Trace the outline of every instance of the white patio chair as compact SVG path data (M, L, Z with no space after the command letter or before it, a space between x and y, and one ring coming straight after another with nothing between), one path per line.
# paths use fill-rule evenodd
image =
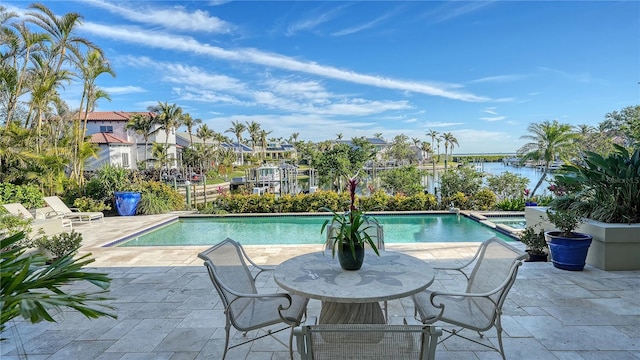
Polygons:
M432 325L405 325L369 324L330 324L310 325L304 324L294 329L298 351L302 360L359 360L363 359L372 360L434 360L438 336L443 333L440 329Z
M41 233L44 235L49 236L58 234L64 231L72 231L72 223L70 219L54 218L46 219L43 214L42 217L34 217L33 214L20 203L10 203L2 205L10 214L32 220L32 233L28 236L34 237ZM36 213L37 216L42 214Z
M257 276L265 271L274 270L261 267L253 262L247 255L240 243L228 238L198 255L203 260L211 280L221 299L226 317L225 332L226 330L225 347L222 359L226 357L228 350L291 327L289 346L291 359L293 359L293 327L299 325L306 310L308 299L293 294L283 293L274 293L266 294L258 293L255 283ZM276 324L285 322L288 326L281 329L229 347L230 330L231 326L244 333L253 330ZM247 262L259 272L253 277Z
M81 212L76 208L69 208L59 197L55 196L51 196L49 197L44 197L45 202L55 211L55 215L62 216L63 218L73 220L71 221L87 222L91 224L93 220L99 220L104 221L104 214L101 212Z
M451 334L440 341L444 341L454 335L498 351L505 360L502 339L502 330L501 321L502 307L506 297L516 278L517 272L527 254L516 249L498 238L494 237L482 243L475 255L470 261L460 267L440 268L446 270L456 270L462 273L467 280L465 292L446 292L426 290L412 297L415 305L415 313L424 324L432 324L439 321L462 327L451 331L444 329L442 330ZM496 327L499 347L497 348L459 334L460 330L466 329L477 331L480 337L484 337L482 332L492 328Z

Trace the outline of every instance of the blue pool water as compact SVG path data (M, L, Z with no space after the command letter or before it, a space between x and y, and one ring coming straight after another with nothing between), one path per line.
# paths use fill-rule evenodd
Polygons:
M320 233L323 222L330 217L324 216L288 216L246 217L237 217L182 218L178 221L120 244L119 246L213 245L229 237L245 245L308 244L323 244L326 235ZM464 216L442 214L438 215L376 215L375 217L384 227L385 243L419 243L442 242L480 242L494 236L512 242L511 238Z
M525 229L526 225L526 219L523 217L489 217L486 219L496 224L503 224L515 229Z

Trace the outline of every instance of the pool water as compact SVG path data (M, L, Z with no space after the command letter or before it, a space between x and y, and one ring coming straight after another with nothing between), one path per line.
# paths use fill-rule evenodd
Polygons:
M326 236L320 233L323 222L331 217L319 216L270 216L268 217L226 217L182 218L166 226L123 242L118 246L157 246L212 245L229 237L245 245L310 244L323 244ZM421 243L444 242L480 242L495 236L507 241L514 241L510 237L463 216L441 214L441 215L379 215L374 216L384 227L385 243Z
M504 218L496 217L488 217L487 220L492 222L495 224L501 224L506 225L514 229L525 229L526 225L526 220L522 217L502 217Z

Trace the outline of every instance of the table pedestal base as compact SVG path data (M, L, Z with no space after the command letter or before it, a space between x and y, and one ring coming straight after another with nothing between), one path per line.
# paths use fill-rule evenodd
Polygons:
M386 322L381 308L378 302L368 303L339 303L323 301L319 319L319 324L385 324Z

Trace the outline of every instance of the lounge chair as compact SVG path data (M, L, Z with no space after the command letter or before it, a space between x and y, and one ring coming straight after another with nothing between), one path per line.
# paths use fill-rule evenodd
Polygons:
M294 329L298 350L303 360L345 360L350 359L411 360L434 360L438 337L443 333L440 329L432 325L396 325L374 324L330 324L308 325L306 323Z
M70 208L58 197L56 196L44 197L45 202L54 210L55 214L61 216L66 219L70 219L71 221L86 222L91 224L93 220L99 220L104 221L104 214L101 212L81 212L76 208Z
M58 234L64 231L72 231L72 220L60 218L47 219L34 217L21 203L11 203L2 205L10 214L32 220L31 226L32 228L32 232L29 237L33 238L39 235L44 235L49 236Z
M516 279L517 272L523 261L528 255L518 250L499 239L495 237L482 243L473 258L462 266L447 268L438 268L442 270L456 270L463 274L467 280L466 290L462 292L447 292L426 290L414 296L415 313L424 324L431 324L440 321L461 327L459 330L442 330L451 334L440 341L444 341L454 335L498 351L504 360L505 358L502 340L502 328L501 321L502 307L508 293ZM460 330L468 329L478 332L479 336L484 337L482 332L496 327L498 343L497 348L459 334Z
M226 317L225 331L226 335L224 352L222 358L224 360L228 350L235 347L291 327L291 332L289 342L290 356L293 360L293 327L300 324L309 299L292 294L284 293L258 293L255 283L256 277L263 272L273 270L256 265L246 254L240 243L228 238L205 251L201 252L198 257L203 260L211 280L221 299ZM265 327L285 322L287 327L266 334L242 343L229 347L230 330L231 326L240 331L244 332ZM247 262L252 265L257 274L253 276Z

